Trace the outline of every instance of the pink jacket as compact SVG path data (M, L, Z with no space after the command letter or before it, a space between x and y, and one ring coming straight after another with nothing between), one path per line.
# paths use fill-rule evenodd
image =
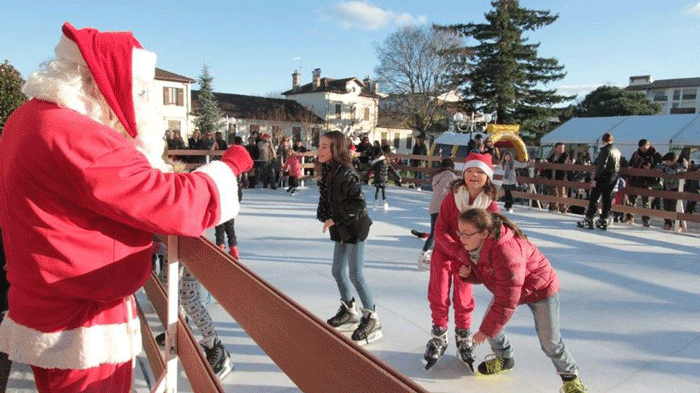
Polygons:
M73 111L35 98L16 110L6 124L0 149L0 218L7 257L7 273L11 286L9 296L9 312L0 327L0 350L9 354L11 359L44 368L85 369L108 363L124 363L140 352L139 326L130 297L150 275L153 233L199 236L207 229L233 217L238 210L236 177L226 164L215 161L190 174L164 173L151 167L145 156L136 150L133 142L111 129Z
M472 266L470 277L463 279L474 284L483 283L494 296L493 301L484 317L479 330L490 337L496 336L506 324L519 304L534 303L545 299L553 295L558 291L560 286L558 278L548 259L544 256L534 244L523 238L515 238L509 228L502 226L500 239L496 240L492 237L488 237L485 241L476 264L467 257L463 262Z
M293 154L287 157L283 165L282 171L288 171L290 176L297 177L301 177L302 171L300 159L301 158Z

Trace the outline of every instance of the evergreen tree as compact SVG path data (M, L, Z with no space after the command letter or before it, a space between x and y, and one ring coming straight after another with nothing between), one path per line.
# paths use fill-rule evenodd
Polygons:
M1 133L7 119L14 110L26 102L27 98L21 91L24 81L19 73L6 59L3 64L0 64L0 133Z
M556 58L540 58L537 52L540 43L529 43L527 38L523 36L525 31L532 31L551 24L557 19L559 15L551 15L549 11L530 10L520 7L518 0L496 0L491 3L494 9L484 15L487 23L478 24L474 23L453 25L442 28L460 32L467 40L472 39L478 42L475 46L470 46L471 52L464 63L462 71L454 76L462 87L468 106L467 110L488 113L496 112L498 122L508 124L521 124L521 135L526 141L532 142L548 131L548 120L552 115L552 106L575 98L556 94L556 90L543 88L547 83L562 79L566 74Z
M202 73L199 78L198 82L200 89L197 100L197 107L195 113L197 117L195 121L195 127L204 135L209 132L213 133L217 131L221 128L220 118L222 117L220 109L214 95L212 82L213 78L209 73L208 67L204 63Z
M647 96L640 92L630 92L615 86L602 86L587 95L581 103L576 108L576 115L580 117L626 116L633 115L652 115L657 113L662 109L659 104L651 102Z

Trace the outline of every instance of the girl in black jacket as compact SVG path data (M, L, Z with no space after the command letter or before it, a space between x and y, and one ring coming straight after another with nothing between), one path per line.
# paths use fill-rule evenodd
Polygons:
M352 335L354 342L367 343L382 338L381 325L376 314L374 302L363 272L364 254L364 242L368 236L370 226L372 222L368 215L365 201L359 177L352 167L351 156L345 135L337 131L327 133L321 138L316 162L320 168L319 191L320 195L316 218L324 222L323 231L329 230L331 239L335 242L332 271L340 292L341 304L339 312L327 322L333 327L351 329L357 326ZM363 306L361 319L355 307L355 300L350 291L350 282L356 288Z

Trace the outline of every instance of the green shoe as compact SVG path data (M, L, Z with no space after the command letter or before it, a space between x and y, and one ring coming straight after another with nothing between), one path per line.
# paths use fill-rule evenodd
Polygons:
M589 391L583 384L577 376L575 379L568 381L564 381L563 387L560 389L560 393L584 393Z
M478 370L482 375L490 375L500 373L512 369L514 366L514 358L500 358L492 354L487 356L486 360L480 364L479 363Z

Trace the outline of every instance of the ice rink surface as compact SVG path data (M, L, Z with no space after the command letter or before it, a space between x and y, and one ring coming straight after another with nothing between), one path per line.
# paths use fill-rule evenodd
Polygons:
M593 393L648 392L700 392L700 237L696 234L675 234L656 228L613 224L607 231L575 229L579 216L556 214L515 204L511 217L550 260L560 278L561 323L563 339L579 366L582 380ZM454 335L450 333L450 346L441 361L430 371L423 370L422 357L430 333L431 323L427 297L428 272L417 269L416 264L423 242L409 233L412 228L429 232L428 204L431 193L393 187L386 189L390 210L372 209L374 187L364 186L373 223L366 247L365 275L372 290L385 337L365 347L369 351L431 392L535 393L560 391L561 382L549 360L540 349L529 308L521 306L505 328L515 349L515 368L509 373L488 377L472 374L455 356ZM293 197L283 190L257 189L245 190L240 214L235 222L242 262L263 278L324 320L334 315L339 305L338 289L331 275L332 243L315 219L318 190L312 185ZM288 393L301 391L276 366L215 301L208 306L219 336L232 355L236 369L221 381L228 392ZM23 365L14 365L7 392L34 391L30 369ZM475 286L476 307L472 329L477 329L492 295L482 286ZM490 351L486 344L476 348L479 363ZM136 392L148 392L144 378L137 378ZM179 382L179 391L191 391L183 376ZM328 393L341 392L337 387L329 386ZM213 229L206 234L213 240Z

